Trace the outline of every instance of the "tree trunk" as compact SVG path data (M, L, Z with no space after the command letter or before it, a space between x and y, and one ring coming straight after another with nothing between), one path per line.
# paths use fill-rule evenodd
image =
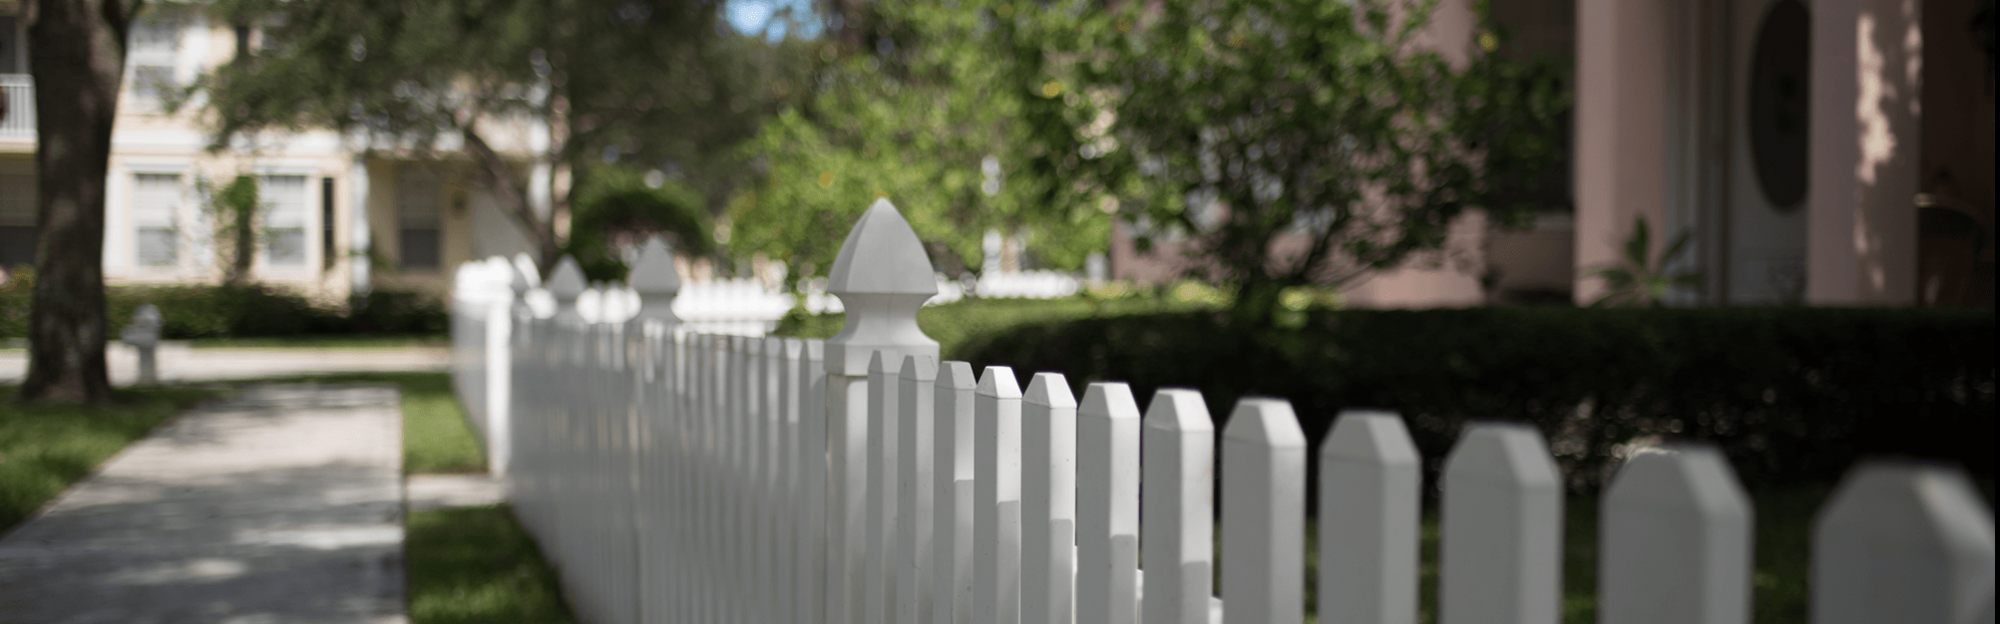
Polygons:
M38 114L38 147L35 158L39 177L38 232L34 296L30 314L30 365L20 396L22 401L103 402L111 397L106 364L106 305L102 267L106 177L112 130L124 62L126 33L137 3L124 0L29 0L24 11L32 74L38 78L35 92Z

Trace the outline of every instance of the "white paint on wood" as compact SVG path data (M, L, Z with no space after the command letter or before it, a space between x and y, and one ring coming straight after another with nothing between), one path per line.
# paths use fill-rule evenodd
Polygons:
M929 624L932 620L932 557L935 481L934 452L936 361L928 357L912 355L903 358L898 376L899 442L898 557L890 562L897 575L895 621L901 624Z
M830 604L827 591L830 570L827 551L829 486L828 429L830 423L827 417L828 378L823 367L823 342L815 339L801 341L799 368L801 398L799 420L800 498L801 510L797 518L795 545L798 550L796 611L802 624L819 624L830 621L825 608Z
M1317 616L1323 624L1415 624L1417 620L1421 460L1401 418L1392 412L1376 410L1342 410L1320 449Z
M1246 398L1238 402L1223 432L1223 528L1221 562L1221 597L1228 610L1228 624L1298 624L1303 621L1305 482L1307 442L1289 402L1280 399Z
M1598 588L1600 621L1609 624L1744 624L1751 614L1753 512L1750 501L1722 454L1711 446L1680 444L1659 448L1642 449L1625 462L1605 492L1601 506Z
M1993 515L1967 477L1959 469L1898 461L1865 461L1849 471L1818 515L1813 532L1813 589L1811 616L1813 624L1897 622L1903 624L1984 624L1992 622L1992 598L1995 576L1995 537Z
M1074 598L1077 404L1063 376L1056 373L1036 373L1022 399L1022 507L1021 602L1022 624L1069 624L1073 618Z
M870 358L868 382L868 468L865 600L865 622L888 624L893 620L895 609L895 588L898 536L897 530L899 483L899 423L897 365L889 360L893 355L877 350Z
M974 621L980 624L1019 624L1021 431L1021 393L1012 370L1006 367L988 366L978 382L974 403L976 497Z
M1141 546L1146 581L1142 599L1142 621L1151 624L1208 624L1212 583L1214 442L1214 427L1199 391L1184 389L1161 389L1156 393L1144 417Z
M977 381L970 364L960 361L947 361L937 370L935 394L934 495L934 538L933 623L938 624L970 624L974 589L974 520L975 516L974 407Z
M1077 411L1077 531L1078 569L1076 581L1077 623L1138 624L1137 572L1138 566L1140 447L1141 414L1127 384L1115 382L1095 382L1090 384Z
M865 376L870 356L876 351L890 351L892 363L909 354L938 358L938 343L923 334L914 316L923 303L938 292L932 267L919 239L900 213L886 198L876 200L863 214L845 239L828 273L826 291L839 297L847 315L843 329L826 343L826 367L831 375Z
M1443 480L1440 598L1441 623L1551 624L1557 620L1561 586L1560 569L1563 500L1560 475L1539 432L1526 424L1476 423L1468 426L1446 461Z

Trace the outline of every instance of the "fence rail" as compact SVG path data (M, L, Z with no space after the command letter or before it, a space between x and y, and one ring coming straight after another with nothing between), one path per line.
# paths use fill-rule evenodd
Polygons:
M508 391L493 393L490 363L459 389L513 433L488 442L510 447L514 511L554 562L580 619L608 623L1299 623L1308 591L1315 591L1318 623L1416 623L1421 460L1399 416L1383 411L1344 411L1318 450L1309 448L1290 404L1278 399L1243 399L1218 432L1198 391L1163 388L1143 408L1123 383L1091 382L1079 400L1059 373L1034 373L1023 391L1012 369L938 360L936 345L915 328L915 311L937 288L916 236L887 202L877 202L853 229L834 266L827 290L846 303L848 326L832 340L710 335L689 331L671 315L671 258L654 245L633 272L641 310L623 323L589 322L576 309L585 285L573 261L560 264L546 284L556 311L543 318L517 296L507 303L513 330L497 349L490 335L468 330L456 339L461 352L501 361ZM1873 461L1854 468L1819 515L1813 534L1813 622L1993 622L1994 539L1992 513L1956 469ZM1724 458L1708 446L1672 444L1640 452L1627 461L1602 498L1598 583L1600 622L1743 623L1751 616L1753 508ZM1440 621L1551 624L1560 617L1563 482L1539 431L1519 424L1481 423L1467 427L1443 471ZM1319 514L1305 515L1308 452L1319 453ZM1317 522L1317 585L1305 586L1308 521ZM1218 568L1214 540L1218 507L1222 524ZM520 293L533 278L511 279Z

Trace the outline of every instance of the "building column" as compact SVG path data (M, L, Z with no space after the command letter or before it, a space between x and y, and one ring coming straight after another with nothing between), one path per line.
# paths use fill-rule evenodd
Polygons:
M1577 2L1577 26L1574 170L1576 203L1574 258L1577 280L1573 300L1584 306L1604 295L1603 280L1587 276L1592 269L1621 262L1621 245L1632 235L1635 218L1644 216L1650 224L1656 254L1669 235L1666 219L1670 149L1669 126L1670 81L1673 74L1669 5L1661 0L1624 0Z
M372 234L369 221L369 201L370 193L368 173L365 156L357 154L352 159L349 176L351 210L350 257L351 297L367 296L371 288L371 260L369 256Z
M1808 205L1807 302L1817 305L1909 305L1915 303L1917 238L1914 196L1918 191L1923 37L1918 0L1813 0L1812 7L1811 123Z

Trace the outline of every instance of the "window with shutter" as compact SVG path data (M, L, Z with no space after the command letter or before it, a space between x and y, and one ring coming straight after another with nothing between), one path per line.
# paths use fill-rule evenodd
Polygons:
M306 224L308 219L307 177L300 175L267 175L259 177L259 197L264 205L263 224L267 265L274 267L300 267L305 265L307 256Z
M177 223L184 196L181 174L139 173L134 175L134 185L132 215L135 228L136 257L139 265L151 267L169 267L177 264L179 243Z
M399 261L404 270L434 270L440 267L442 182L437 175L429 172L411 171L401 175L398 185Z

